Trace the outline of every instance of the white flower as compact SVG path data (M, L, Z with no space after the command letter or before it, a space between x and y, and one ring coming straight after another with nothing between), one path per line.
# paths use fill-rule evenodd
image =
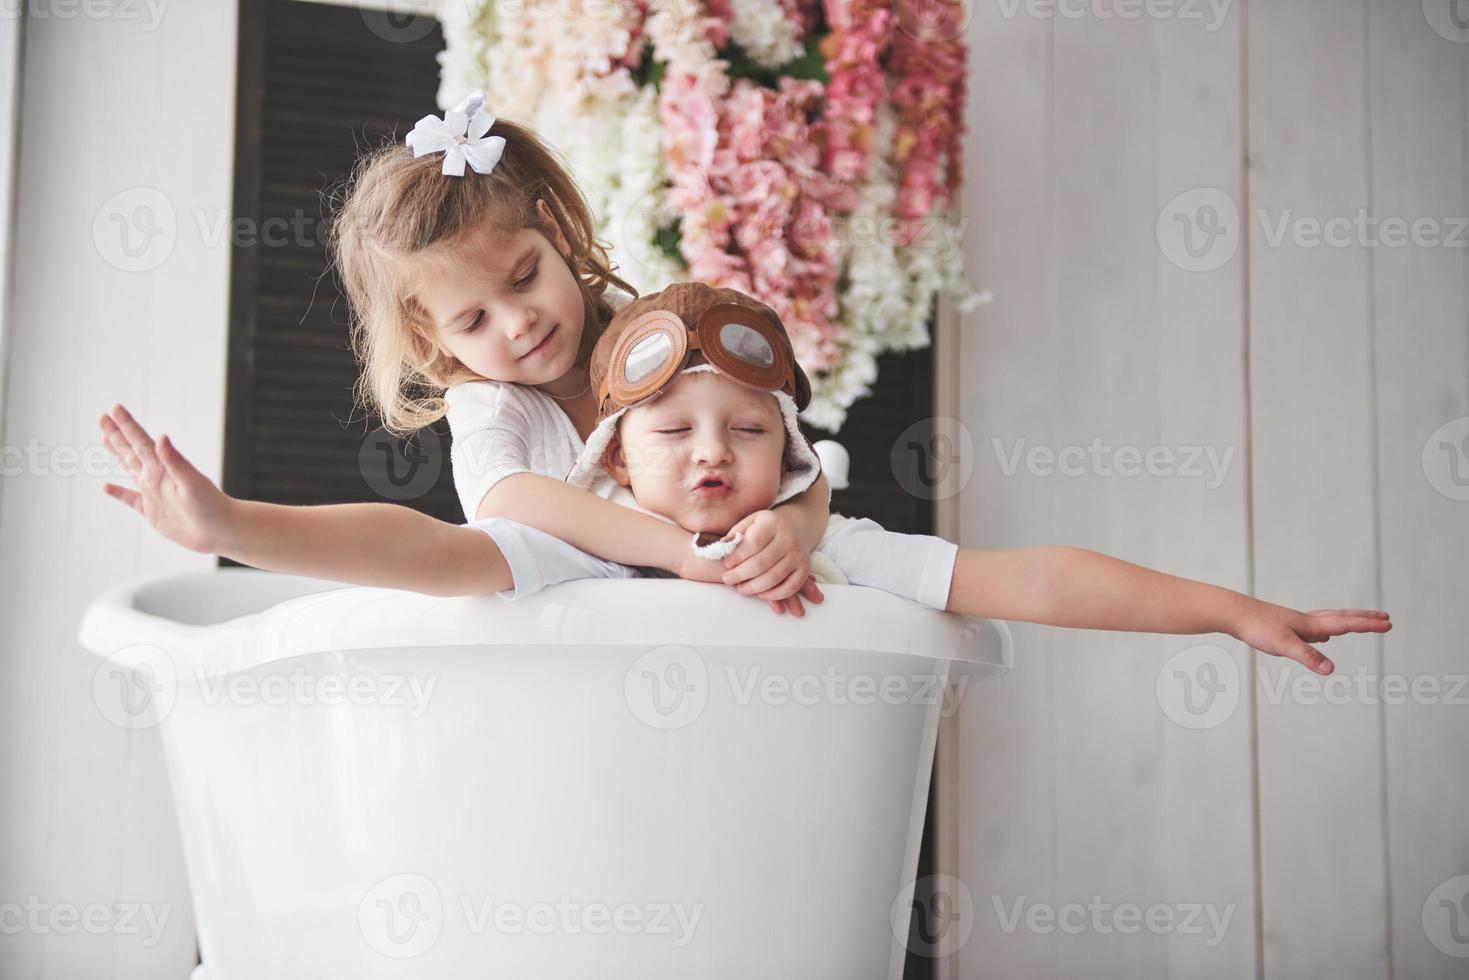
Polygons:
M800 56L805 49L798 36L801 32L800 26L785 10L777 0L731 0L730 36L755 62L766 68L778 68Z
M496 118L483 110L484 92L473 93L441 119L431 114L420 119L405 140L416 158L434 152L445 152L442 171L444 175L463 176L466 161L479 174L489 174L502 156L506 141L501 136L486 137Z

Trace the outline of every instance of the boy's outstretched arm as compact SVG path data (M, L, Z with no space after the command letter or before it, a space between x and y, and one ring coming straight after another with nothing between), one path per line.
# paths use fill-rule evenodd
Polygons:
M1308 644L1351 632L1386 632L1392 628L1388 613L1374 610L1344 609L1304 612L1266 602L1218 586L1169 575L1089 550L1060 546L1000 550L959 549L946 608L952 612L1066 627L1179 634L1226 632L1263 653L1291 658L1322 674L1332 673L1332 662Z
M221 555L259 568L362 585L404 589L437 596L488 594L513 587L508 561L491 537L478 529L449 524L400 505L367 503L315 506L288 506L241 500L225 494L184 457L165 435L155 442L120 404L98 419L106 445L138 485L136 490L104 482L104 492L140 513L158 533L193 551Z

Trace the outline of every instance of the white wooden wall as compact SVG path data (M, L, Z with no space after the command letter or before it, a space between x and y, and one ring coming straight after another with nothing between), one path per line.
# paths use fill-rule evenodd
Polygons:
M76 642L79 616L96 593L129 577L208 567L214 559L183 551L148 531L142 521L100 492L101 478L81 470L82 460L99 446L96 416L119 400L172 436L216 480L222 453L229 240L209 234L231 206L237 13L233 0L192 0L166 3L11 4L0 24L0 42L20 27L15 9L35 10L24 24L11 288L4 321L6 353L0 446L44 450L0 482L0 796L0 903L7 905L0 945L0 977L13 978L183 980L195 962L193 924L174 814L156 730L129 732L104 719L91 694L97 659ZM162 262L144 272L120 266L114 214L128 222L137 203L157 203L162 195L177 230L171 251L140 250L138 259ZM119 912L118 905L151 906L165 920L155 943ZM97 904L109 907L97 933L82 927L79 915ZM115 199L114 194L150 188L153 196ZM152 216L157 227L168 221L161 207Z
M1423 450L1438 427L1469 414L1469 249L1458 223L1469 211L1469 31L1453 32L1449 0L1235 0L1231 3L977 0L972 8L965 242L971 277L997 298L959 326L959 416L975 442L975 473L956 504L963 546L1076 545L1299 608L1386 607L1396 623L1387 637L1340 637L1325 645L1340 678L1396 676L1441 688L1418 703L1385 704L1376 685L1340 689L1223 636L1159 636L1015 626L1015 671L1004 681L969 688L947 744L954 746L956 873L973 898L972 932L945 968L963 978L1440 978L1469 976L1469 942L1454 943L1440 898L1462 899L1469 882L1434 891L1469 868L1469 689L1452 690L1469 671L1469 501L1452 498L1449 449ZM1163 476L1005 472L991 440L1010 450L1020 437L1033 447L1195 446L1234 456L1217 488L1183 472ZM1280 219L1352 217L1430 219L1462 247L1371 244L1353 230L1345 247L1275 237ZM1181 684L1210 676L1169 657L1204 644L1219 647L1224 688L1205 728L1178 723ZM1181 250L1176 211L1198 220L1212 187L1225 235L1194 259ZM1124 903L1171 912L1172 926L1116 916ZM1469 473L1469 441L1456 442L1458 474ZM1469 900L1455 925L1469 936ZM1440 924L1436 946L1424 915Z

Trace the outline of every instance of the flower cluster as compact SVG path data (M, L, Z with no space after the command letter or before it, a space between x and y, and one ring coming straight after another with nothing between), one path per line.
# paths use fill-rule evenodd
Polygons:
M512 9L483 0L446 0L440 11L448 47L441 55L440 104L451 105L467 90L485 88L488 110L530 125L565 156L589 200L620 273L643 292L693 278L742 290L766 302L780 315L814 387L806 421L835 432L852 402L869 392L881 353L927 345L935 297L948 294L962 314L984 299L965 280L951 208L961 186L965 64L961 0L629 0L593 5L571 0L529 0Z

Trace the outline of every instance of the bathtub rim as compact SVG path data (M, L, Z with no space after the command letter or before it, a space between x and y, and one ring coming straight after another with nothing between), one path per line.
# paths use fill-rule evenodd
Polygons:
M434 597L403 590L358 586L243 567L219 567L177 575L141 577L104 591L88 608L79 626L80 643L98 656L122 665L161 647L173 658L236 671L309 654L422 647L571 646L657 646L846 649L908 655L925 660L954 662L982 677L1003 675L1013 666L1011 633L1006 622L939 612L877 589L848 585L823 585L824 603L808 604L805 619L783 614L723 586L672 579L583 580L563 583L522 599L508 600L498 596ZM207 623L190 623L148 611L170 588L199 595L229 595L236 608L250 608L232 593L243 586L272 601L262 607Z

